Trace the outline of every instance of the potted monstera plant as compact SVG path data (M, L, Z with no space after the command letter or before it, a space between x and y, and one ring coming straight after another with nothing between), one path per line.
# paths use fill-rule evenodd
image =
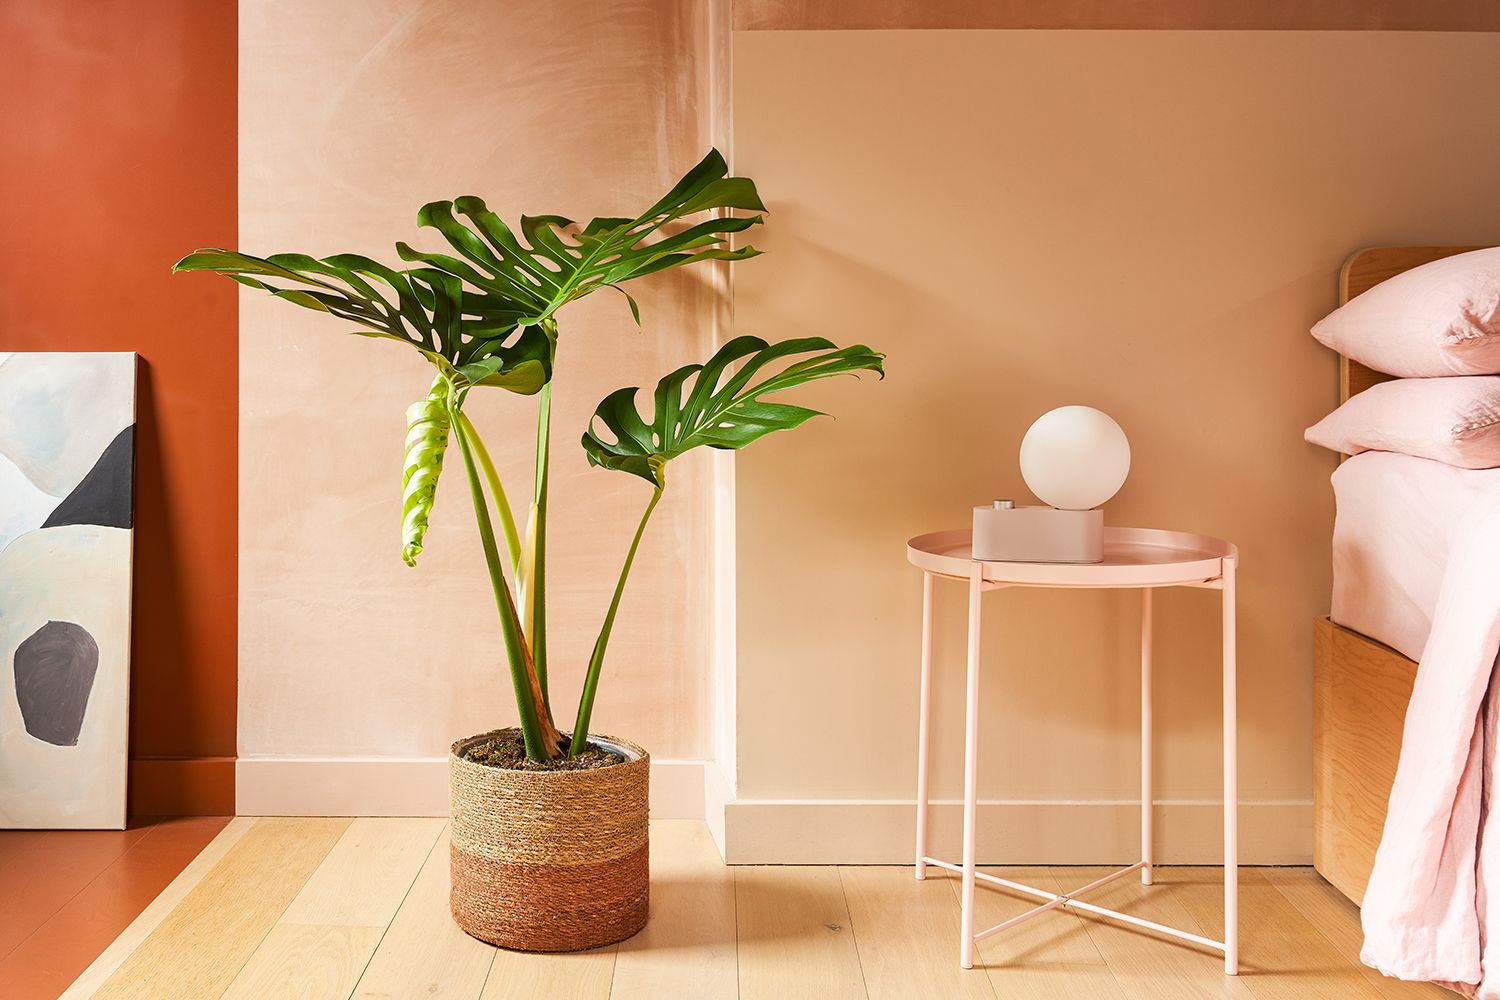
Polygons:
M179 261L175 270L214 271L299 306L324 312L353 325L356 334L397 342L417 351L436 371L426 396L408 408L402 488L401 558L415 567L450 443L457 445L495 600L519 724L457 740L450 753L452 913L461 928L476 937L515 950L563 951L594 947L629 937L647 920L649 754L635 743L590 732L591 718L612 628L641 537L665 490L670 461L696 448L739 449L771 432L797 427L818 411L769 398L780 392L840 374L882 370L882 356L862 345L840 348L820 337L771 343L747 335L730 340L706 362L682 367L660 379L643 412L637 386L619 389L600 402L580 441L592 465L637 476L647 487L643 512L624 549L621 571L595 640L571 729L559 728L549 687L546 582L552 374L560 353L559 310L575 299L661 271L711 260L740 261L758 254L752 246L730 247L730 237L761 223L764 209L751 179L730 176L721 154L713 150L659 200L636 218L597 218L581 227L560 216L521 217L517 233L475 196L435 202L420 209L417 224L437 230L453 253L425 253L398 242L399 270L351 253L319 259L290 252L261 257L219 249L200 250ZM471 392L498 388L535 399L536 463L526 518L518 520L481 436L464 411ZM637 326L637 303L625 293Z

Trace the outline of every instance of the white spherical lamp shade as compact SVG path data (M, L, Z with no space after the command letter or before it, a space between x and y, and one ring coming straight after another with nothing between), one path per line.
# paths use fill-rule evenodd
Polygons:
M1129 472L1131 457L1129 443L1121 427L1108 415L1091 407L1072 405L1051 410L1036 421L1024 436L1020 451L1020 467L1027 486L1043 502L1053 507L1066 510L1088 510L1106 503L1121 488Z

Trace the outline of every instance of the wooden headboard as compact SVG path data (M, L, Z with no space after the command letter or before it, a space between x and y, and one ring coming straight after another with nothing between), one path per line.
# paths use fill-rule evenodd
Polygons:
M1377 284L1395 275L1435 260L1483 248L1484 244L1459 246L1401 246L1368 248L1357 251L1346 260L1339 274L1339 305L1343 304ZM1349 358L1341 356L1339 372L1341 404L1353 395L1381 382L1391 380L1394 376L1377 372Z

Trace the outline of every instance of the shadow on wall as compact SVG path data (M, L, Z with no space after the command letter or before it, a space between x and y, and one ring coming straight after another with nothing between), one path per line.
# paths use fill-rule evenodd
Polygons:
M188 632L193 619L180 611L191 600L180 550L185 523L174 505L174 495L192 497L191 487L170 481L160 433L163 414L156 368L147 354L141 355L137 370L136 488L130 703L130 751L129 814L133 819L178 813L184 803L192 803L194 812L206 815L233 815L232 758L212 762L212 776L204 768L183 766L188 757L141 753L141 749L154 749L149 727L158 725L165 705L177 705L183 731L201 731L205 723L192 719L190 707L226 697L233 703L235 675L233 668L215 671L188 668L193 661ZM204 473L200 466L175 469L175 476L188 480ZM172 413L171 420L193 420L192 413ZM234 524L219 527L233 533ZM204 743L204 733L194 741Z

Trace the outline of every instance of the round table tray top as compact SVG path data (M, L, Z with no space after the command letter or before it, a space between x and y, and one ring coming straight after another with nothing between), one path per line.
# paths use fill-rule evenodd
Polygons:
M1223 558L1238 556L1234 545L1213 537L1166 530L1106 526L1103 533L1104 560L1095 564L982 561L983 580L990 583L1047 586L1104 587L1156 586L1204 582L1221 577ZM971 551L971 531L965 528L921 534L908 541L908 561L927 572L967 580L974 564Z

